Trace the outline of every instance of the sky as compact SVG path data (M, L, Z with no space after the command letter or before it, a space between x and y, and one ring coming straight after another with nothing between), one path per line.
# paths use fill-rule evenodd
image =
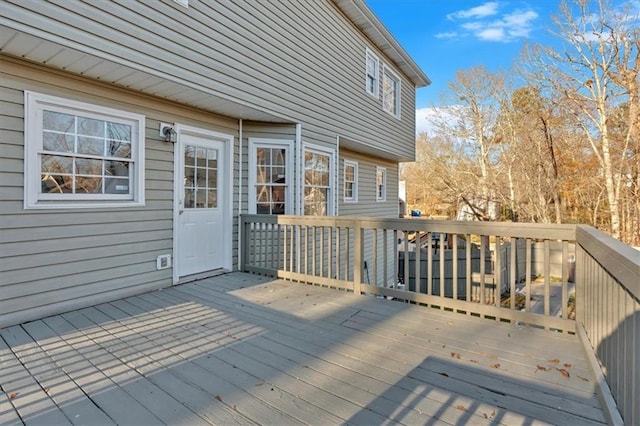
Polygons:
M559 14L559 0L503 0L497 1L475 0L365 0L370 8L431 80L432 84L416 91L416 121L417 133L428 128L427 116L433 111L433 107L442 106L440 95L446 91L448 83L454 79L456 71L469 69L482 64L490 72L510 69L519 58L525 44L557 45L561 42L548 31L554 27L551 17ZM612 0L611 5L616 8L624 2L630 1L640 8L640 0Z
M491 72L510 68L517 59L525 43L550 43L552 38L547 31L551 26L551 15L558 13L558 0L534 0L526 1L512 0L496 1L448 0L366 0L367 4L432 81L432 85L417 90L416 103L418 109L441 105L439 95L446 90L448 82L453 80L457 70L468 69L477 65L483 65Z

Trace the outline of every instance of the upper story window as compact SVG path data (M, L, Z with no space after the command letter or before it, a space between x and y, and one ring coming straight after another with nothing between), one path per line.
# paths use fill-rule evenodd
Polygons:
M383 109L398 118L400 118L401 82L398 76L385 65L383 73L382 85L383 89Z
M377 99L379 96L379 60L377 56L372 53L368 48L366 51L366 91Z
M145 118L141 115L31 92L25 92L25 208L63 208L144 205L144 136Z
M316 149L306 147L304 151L304 215L321 216L331 215L333 206L331 201L333 192L332 184L333 180L333 153L318 148Z
M292 168L292 141L257 139L250 138L249 142L250 148L249 158L250 166L249 172L250 196L249 212L260 214L290 214L292 210L292 198L291 194L293 173Z
M353 161L348 160L344 160L344 202L356 202L358 199L358 163Z
M376 201L386 201L387 179L386 168L380 167L376 167Z

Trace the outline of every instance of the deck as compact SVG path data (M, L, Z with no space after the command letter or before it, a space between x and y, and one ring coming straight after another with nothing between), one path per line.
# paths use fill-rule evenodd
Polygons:
M324 288L240 273L232 273L91 307L0 330L0 424L252 424L509 424L590 424L606 422L594 389L595 381L576 336L503 323Z

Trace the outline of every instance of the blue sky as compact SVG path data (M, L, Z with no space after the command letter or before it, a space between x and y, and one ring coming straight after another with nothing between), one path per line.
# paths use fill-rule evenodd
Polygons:
M365 0L369 6L433 82L430 86L417 90L417 109L440 105L438 97L440 93L446 91L447 83L452 80L457 70L470 68L477 65L483 65L491 72L510 68L518 58L525 42L548 44L554 42L547 31L551 26L551 16L558 13L559 2L555 0L506 1L434 0Z

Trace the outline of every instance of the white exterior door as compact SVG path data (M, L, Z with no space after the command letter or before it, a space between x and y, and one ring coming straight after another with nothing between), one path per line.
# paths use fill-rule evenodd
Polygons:
M231 163L229 157L232 144L231 136L182 130L178 132L178 140L176 148L176 180L175 189L176 197L174 217L175 221L174 240L175 264L174 281L179 282L189 276L205 274L209 271L224 269L231 269L231 227L232 211L230 199L231 191Z

